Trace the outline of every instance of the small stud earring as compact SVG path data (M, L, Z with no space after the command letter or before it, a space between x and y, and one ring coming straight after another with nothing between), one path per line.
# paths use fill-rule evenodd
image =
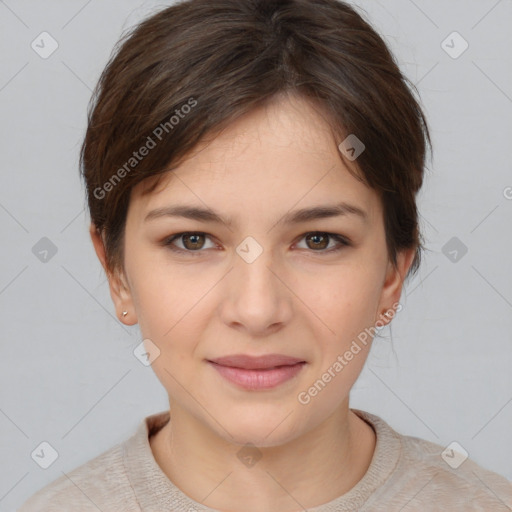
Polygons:
M122 313L123 319L127 314L128 312L127 311L123 311Z

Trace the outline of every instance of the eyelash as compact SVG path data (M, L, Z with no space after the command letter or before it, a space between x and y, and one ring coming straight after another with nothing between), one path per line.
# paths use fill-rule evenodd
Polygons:
M333 233L318 231L304 233L299 240L299 242L304 239L308 235L325 235L338 242L339 246L326 250L310 250L312 253L327 254L338 252L344 248L351 246L351 242L346 237ZM203 235L211 239L211 236L203 232L180 232L165 239L162 244L174 252L180 254L184 254L198 256L205 251L200 249L195 251L182 249L175 246L172 242L175 240L180 238L184 235Z

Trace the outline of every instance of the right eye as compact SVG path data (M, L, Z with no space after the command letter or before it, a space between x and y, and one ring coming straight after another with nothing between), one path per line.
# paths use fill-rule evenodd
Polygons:
M201 251L204 247L204 240L211 237L207 234L202 232L183 232L172 235L162 243L167 247L174 252L185 254L193 254L194 256L205 251ZM176 240L180 240L182 244L182 247L177 247L175 243ZM213 244L210 248L215 246Z

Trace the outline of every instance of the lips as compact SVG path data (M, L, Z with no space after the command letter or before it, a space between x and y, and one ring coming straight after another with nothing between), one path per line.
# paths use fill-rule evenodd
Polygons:
M268 391L278 387L298 376L306 364L304 360L288 356L276 354L272 354L256 357L240 354L208 360L208 362L222 378L238 388L247 391Z
M283 366L292 366L306 361L301 359L279 354L270 354L256 357L243 354L235 354L214 359L210 359L209 361L218 365L234 368L249 370L266 370Z

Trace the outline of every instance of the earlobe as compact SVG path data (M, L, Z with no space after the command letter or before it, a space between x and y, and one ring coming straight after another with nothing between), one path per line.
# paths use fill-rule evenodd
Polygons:
M106 258L106 254L104 240L102 235L97 229L92 222L89 230L95 251L108 279L111 298L114 304L118 318L125 324L130 325L137 323L132 297L131 291L128 285L123 278L118 272L111 272L107 265Z

